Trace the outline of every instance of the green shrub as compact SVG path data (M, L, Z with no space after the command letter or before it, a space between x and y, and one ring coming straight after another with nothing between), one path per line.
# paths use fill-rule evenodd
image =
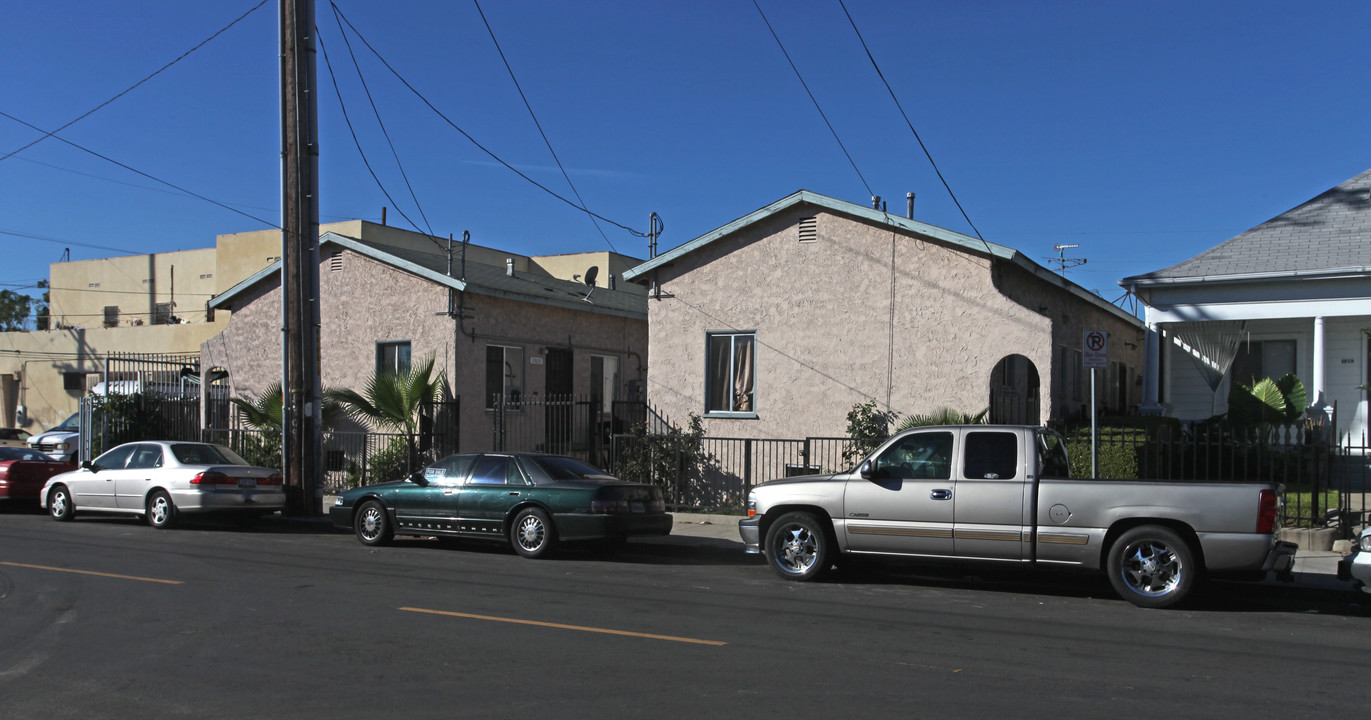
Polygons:
M404 439L399 437L393 437L386 447L376 452L369 457L366 473L367 483L372 484L405 479L414 470L420 469L423 464L422 459L411 468L409 460L408 446Z

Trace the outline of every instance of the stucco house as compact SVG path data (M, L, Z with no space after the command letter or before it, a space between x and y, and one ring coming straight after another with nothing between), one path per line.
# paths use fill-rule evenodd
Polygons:
M1293 372L1303 381L1313 410L1331 417L1335 405L1338 433L1362 446L1367 428L1367 396L1358 386L1368 383L1368 343L1362 329L1371 326L1371 173L1370 169L1292 209L1174 266L1119 281L1143 302L1148 333L1144 391L1148 408L1185 420L1197 420L1226 412L1230 386Z
M364 222L320 235L320 377L324 388L350 388L361 392L377 371L401 371L432 356L460 401L460 450L488 449L492 440L493 406L503 397L511 406L527 400L574 394L599 398L607 413L613 400L640 395L646 368L647 338L645 290L620 286L617 275L640 261L608 252L543 257L523 256L473 244L454 243L449 254L447 240ZM201 345L201 366L207 374L226 375L232 397L254 398L281 377L281 297L279 263L274 263L210 301L211 308L233 310L227 329ZM595 285L585 282L594 266Z
M880 409L910 415L949 406L968 413L990 408L992 421L1039 423L1083 415L1088 409L1090 381L1081 366L1084 332L1095 329L1109 333L1108 368L1097 375L1100 406L1110 412L1127 412L1137 403L1144 327L1138 319L1011 249L890 213L802 190L694 239L631 270L624 277L648 288L650 369L647 399L665 416L682 425L691 413L701 415L709 436L739 438L841 437L852 405L875 400Z

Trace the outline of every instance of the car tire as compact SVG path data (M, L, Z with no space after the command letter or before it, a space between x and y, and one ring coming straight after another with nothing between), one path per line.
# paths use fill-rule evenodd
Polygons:
M145 516L149 525L157 529L166 529L174 526L176 519L176 509L170 497L165 491L156 490L147 499Z
M1135 528L1122 534L1110 548L1107 563L1107 570L1111 584L1118 595L1137 606L1147 608L1166 608L1184 600L1195 585L1200 571L1190 546L1178 533L1165 527L1150 525Z
M527 558L540 558L548 554L556 542L556 532L546 512L538 508L529 507L521 510L516 514L510 528L510 542L515 551L520 555Z
M792 512L783 515L771 524L767 531L764 543L764 553L768 563L777 574L786 579L797 581L813 581L825 576L832 563L832 556L836 550L821 520L813 514L806 512Z
M355 513L353 524L356 536L361 543L368 546L382 546L390 543L395 535L386 510L382 504L375 500L370 500L363 503Z
M50 491L48 506L51 517L57 521L70 521L74 517L75 507L68 489L65 485L57 485Z

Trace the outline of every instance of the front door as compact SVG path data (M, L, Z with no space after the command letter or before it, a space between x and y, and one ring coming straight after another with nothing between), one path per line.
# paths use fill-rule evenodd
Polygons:
M563 348L549 348L546 355L545 396L547 404L544 422L548 451L555 453L566 453L573 435L572 430L573 411L574 407L573 354L572 350Z
M432 530L436 532L456 532L460 529L455 521L462 484L476 456L472 455L454 455L443 459L421 471L419 480L409 479L396 495L396 522L401 529Z
M136 445L123 445L101 455L93 462L99 472L84 469L67 482L78 510L82 506L93 508L116 508L116 479L123 470Z
M955 433L945 430L912 433L902 437L869 461L870 480L857 475L848 481L845 489L844 524L849 549L853 551L933 555L953 555L954 488L951 469L955 449Z

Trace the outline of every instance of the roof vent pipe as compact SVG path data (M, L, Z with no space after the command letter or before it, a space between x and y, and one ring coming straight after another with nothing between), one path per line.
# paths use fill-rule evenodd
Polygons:
M876 210L880 210L881 206L881 196L872 196L871 200L872 204L872 208Z
M908 192L906 196L907 202L907 218L912 220L914 217L915 192Z
M506 275L510 277L514 277L514 262L512 258L506 258Z

